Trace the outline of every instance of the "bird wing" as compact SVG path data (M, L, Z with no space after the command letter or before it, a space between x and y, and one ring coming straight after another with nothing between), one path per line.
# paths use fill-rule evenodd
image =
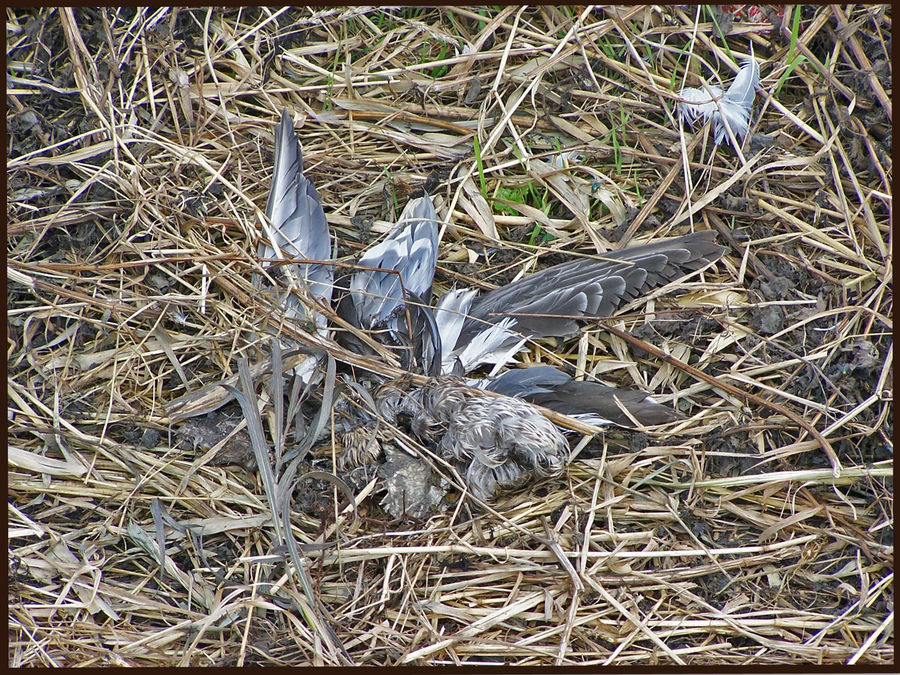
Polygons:
M437 257L438 239L438 224L436 214L430 197L426 195L408 202L395 228L383 241L369 249L359 260L359 266L370 268L358 271L350 281L351 294L359 319L359 325L369 328L385 323L404 302L403 289L418 297L429 299ZM381 270L393 270L397 273L389 273Z
M491 391L521 398L564 414L574 416L596 425L613 425L628 428L635 427L632 417L642 425L655 425L673 421L682 418L677 412L653 400L644 391L609 387L593 381L576 381L566 374L550 366L534 366L507 371L489 383L486 388Z
M516 318L515 330L527 337L561 337L577 332L576 318L611 315L627 302L652 289L698 269L721 257L726 249L714 242L715 232L701 231L679 237L624 249L605 255L601 258L579 259L551 267L482 295L474 301L457 343L464 344L484 328L484 322L497 322L506 317Z

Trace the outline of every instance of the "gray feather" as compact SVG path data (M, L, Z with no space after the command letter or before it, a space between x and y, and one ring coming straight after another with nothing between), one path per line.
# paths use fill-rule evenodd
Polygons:
M331 256L331 243L327 223L319 196L311 181L303 175L302 151L286 108L276 128L275 166L266 209L271 228L266 227L269 241L278 247L261 242L258 248L259 258L299 258L315 260L329 260ZM306 282L312 295L329 304L333 287L333 271L331 265L297 264L292 266L297 278ZM285 291L281 300L287 314L297 319L305 318L306 312L299 298ZM326 324L326 318L316 312L316 323L323 329ZM263 263L264 268L271 263Z
M680 415L670 408L656 402L643 391L609 387L592 381L577 381L561 371L549 366L533 366L531 367L507 371L487 384L486 388L491 391L517 397L568 415L574 416L596 425L610 424L627 428L634 428L630 415L642 425L656 425L680 419ZM627 408L628 414L622 411L622 407Z
M375 269L361 270L354 275L350 283L351 293L361 327L369 328L385 325L389 319L397 314L404 303L403 290L422 298L430 299L438 246L438 222L431 199L428 195L410 201L406 206L395 228L383 241L369 249L359 260L359 266L397 271L392 274Z
M515 330L525 337L563 337L578 331L578 318L594 316L610 316L624 304L653 288L666 284L721 257L726 249L714 242L715 232L701 231L676 238L624 249L607 254L600 258L583 258L551 267L485 294L475 300L457 343L465 344L484 328L484 322L497 322L508 316L515 319ZM543 315L538 317L529 317L522 314Z

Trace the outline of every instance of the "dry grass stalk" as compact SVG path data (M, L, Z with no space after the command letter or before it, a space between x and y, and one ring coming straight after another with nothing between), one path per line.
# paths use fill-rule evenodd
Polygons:
M564 8L481 9L13 9L7 17L10 665L621 664L891 663L893 655L891 152L890 8L886 6L790 7L773 24L756 24L692 7ZM337 360L390 377L402 372L391 354L362 358L283 320L250 283L271 167L274 124L283 106L295 113L307 171L318 187L344 266L389 227L411 192L430 180L443 224L437 290L457 284L489 288L563 259L696 228L715 229L733 251L710 271L641 301L611 323L671 357L649 356L595 323L566 344L531 344L525 362L570 363L584 373L665 395L690 416L688 422L638 437L614 431L583 444L564 477L504 498L479 513L465 501L424 523L386 522L368 485L351 508L339 490L324 520L294 508L287 524L295 552L275 548L279 479L290 462L278 454L268 498L258 472L217 466L173 436L176 398L216 391L246 357L264 382L271 367L259 338L265 325ZM714 147L705 129L688 136L672 115L681 85L730 79L751 40L762 65L762 85L743 148ZM273 443L272 428L296 419L260 394L258 426ZM832 449L842 469L836 477L817 437ZM305 357L284 355L284 370ZM706 380L677 364L690 362Z

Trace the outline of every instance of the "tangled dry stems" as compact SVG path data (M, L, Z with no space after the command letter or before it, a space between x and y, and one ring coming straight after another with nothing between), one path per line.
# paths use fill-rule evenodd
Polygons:
M9 588L11 665L439 664L888 663L893 659L892 566L892 360L890 9L804 7L795 42L789 16L781 26L722 23L724 41L708 17L679 8L561 9L198 9L11 10L8 14ZM444 222L437 288L459 283L487 289L554 262L696 227L716 229L733 252L703 276L635 304L632 313L612 324L725 382L803 418L804 426L633 348L595 323L565 345L532 345L525 360L557 363L666 396L691 416L687 423L634 440L614 432L583 444L564 478L507 497L482 514L461 503L425 523L389 522L364 490L356 514L339 501L324 521L295 510L290 519L316 597L310 601L284 551L274 548L270 506L257 473L215 466L173 440L170 401L236 373L240 358L265 364L259 327L279 327L278 312L255 293L250 280L271 167L273 126L283 105L295 112L308 171L321 195L344 265L387 228L410 193L428 182ZM750 39L763 63L763 95L754 108L753 139L737 152L678 129L672 114L681 83L729 79ZM335 355L390 377L400 371L386 359L364 362L294 325L280 328ZM809 427L828 439L842 467L838 478Z

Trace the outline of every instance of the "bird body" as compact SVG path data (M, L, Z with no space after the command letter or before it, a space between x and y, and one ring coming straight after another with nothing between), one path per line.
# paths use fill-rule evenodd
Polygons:
M484 499L538 477L557 475L569 460L568 446L562 433L526 400L596 424L613 424L625 427L659 424L680 418L676 412L654 401L641 391L617 389L594 382L581 382L550 366L510 370L494 379L466 383L460 376L487 362L496 369L508 363L528 338L562 337L575 333L584 319L610 316L639 295L702 268L724 255L725 248L715 243L715 232L702 231L553 266L479 296L475 290L451 289L439 300L431 313L422 306L428 303L437 255L436 217L428 197L408 203L394 231L359 260L367 268L355 273L349 282L354 311L350 317L353 324L369 329L387 325L389 342L401 342L405 331L434 338L413 343L419 355L410 362L431 365L429 382L417 389L398 379L380 387L375 400L380 413L391 424L406 420L412 432L455 466L474 495ZM409 297L415 301L414 326L406 326L404 307L410 309ZM338 313L346 313L347 302L342 302ZM487 394L480 387L501 395Z
M381 387L375 397L380 412L386 420L396 423L405 417L414 435L432 445L442 457L453 464L473 494L482 499L491 499L498 491L514 488L533 479L560 475L568 461L569 449L566 440L554 425L529 404L519 399L505 396L493 396L468 385L459 377L443 376L430 379L423 387L406 389L400 381L393 381Z
M483 364L493 364L493 374L511 360L529 338L564 337L578 332L580 323L591 318L609 316L642 294L702 268L721 257L727 249L716 243L714 231L700 231L550 267L479 296L475 290L452 289L437 301L430 328L422 324L433 316L422 307L430 291L436 258L436 217L428 197L409 202L394 231L359 260L373 269L358 271L350 281L356 313L353 322L361 328L389 324L391 341L396 345L408 330L400 310L405 305L398 279L384 270L398 269L409 294L420 301L415 305L420 319L410 332L438 338L432 341L421 339L414 345L419 355L410 362L434 363L436 351L439 362L427 374L463 375ZM626 427L658 424L675 420L680 416L636 390L615 389L598 383L576 381L561 371L546 367L509 371L483 387L496 392L519 397L596 424L613 424Z

